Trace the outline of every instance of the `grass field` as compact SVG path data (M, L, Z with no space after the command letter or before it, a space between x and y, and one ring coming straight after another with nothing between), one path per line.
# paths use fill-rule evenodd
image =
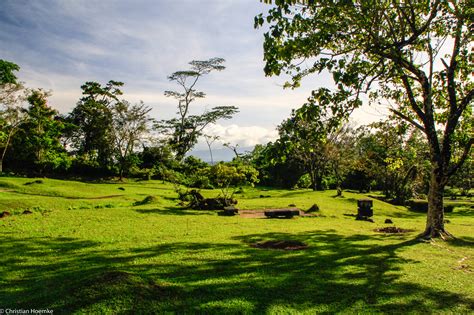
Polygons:
M248 189L238 196L240 209L257 209L283 207L293 204L305 210L316 202L321 209L318 216L288 219L267 219L218 216L216 212L184 210L177 206L176 194L171 185L157 181L117 183L86 183L45 179L38 183L32 178L0 177L0 212L8 210L12 215L0 219L0 309L51 309L56 313L260 313L442 313L461 314L474 312L474 211L471 204L460 205L447 215L447 229L458 238L453 241L420 242L414 238L424 229L425 215L374 200L374 223L359 221L348 215L356 213L356 200L368 196L347 192L343 198L336 198L334 190L325 192ZM307 250L291 251L257 249L249 245L266 240L297 240L308 244ZM403 234L386 234L373 231L383 226L385 218L391 218L396 226L413 231ZM156 197L150 204L134 205L148 196ZM33 214L21 214L28 208ZM218 192L204 191L207 196Z

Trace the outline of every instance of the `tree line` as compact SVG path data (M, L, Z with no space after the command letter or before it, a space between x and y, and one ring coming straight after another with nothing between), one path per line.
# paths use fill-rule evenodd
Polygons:
M142 102L133 104L122 98L124 83L112 80L104 85L92 81L82 84L82 96L70 113L61 115L48 102L49 92L39 89L26 89L16 76L19 66L9 61L0 60L0 173L4 170L30 175L45 176L76 176L81 177L132 176L163 177L166 169L176 169L203 134L204 127L221 119L229 119L239 110L234 106L217 106L199 115L190 114L190 106L196 99L205 97L205 93L195 89L200 78L214 71L220 71L224 69L222 58L214 58L204 61L191 61L189 69L171 74L167 79L178 84L180 91L166 91L165 95L176 99L178 103L178 117L167 120L156 120L150 117L151 108ZM158 132L159 136L151 137L152 132Z
M232 106L219 106L200 115L189 115L190 106L194 100L206 96L194 88L200 77L215 70L222 70L223 59L216 58L206 61L192 61L191 70L176 72L168 78L178 83L182 91L166 91L165 95L178 99L178 116L169 120L156 121L149 116L151 108L141 102L133 104L121 98L124 83L112 80L104 85L91 81L81 85L82 96L70 113L61 115L48 104L49 93L41 89L25 90L14 75L20 68L15 64L2 60L2 85L1 166L4 162L8 171L29 175L92 178L112 176L161 179L196 188L215 188L228 189L226 180L241 184L258 183L262 185L288 188L337 189L339 196L345 188L361 191L381 190L387 199L398 204L404 204L411 198L425 198L429 191L430 170L429 145L420 130L394 115L385 121L358 127L323 113L313 104L308 103L295 110L278 126L279 138L273 142L256 146L252 152L237 155L231 163L209 164L187 154L203 134L204 127L219 119L229 119L238 109ZM462 194L467 195L472 186L470 175L474 163L469 157L456 176L448 184ZM151 135L156 130L161 137ZM29 106L20 106L25 101Z

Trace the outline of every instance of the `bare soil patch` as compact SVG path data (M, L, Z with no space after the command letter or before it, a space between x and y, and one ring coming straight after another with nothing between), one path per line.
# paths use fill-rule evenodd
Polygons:
M279 209L254 209L250 210L238 210L238 213L240 217L247 218L266 218L266 217L264 213L265 211L276 210L281 210ZM297 208L290 208L293 210L298 210L299 212L299 216L319 216L316 214L311 214Z
M376 232L386 233L397 234L411 232L414 231L409 229L404 229L397 227L393 226L389 226L389 227L380 228L373 230Z
M301 250L305 249L309 246L299 241L291 240L278 240L276 241L270 241L262 242L251 244L251 247L262 249L269 249L288 250Z

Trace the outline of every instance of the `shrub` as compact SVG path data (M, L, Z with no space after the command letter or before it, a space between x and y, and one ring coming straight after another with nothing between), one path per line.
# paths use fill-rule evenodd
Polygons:
M424 212L424 213L428 212L428 201L424 200L411 200L409 204L411 210L413 211L420 212ZM445 203L444 208L444 212L447 213L453 212L455 205L450 204L446 205Z

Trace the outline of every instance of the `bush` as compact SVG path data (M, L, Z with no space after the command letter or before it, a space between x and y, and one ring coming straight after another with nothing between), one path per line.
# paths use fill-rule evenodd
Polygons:
M410 208L412 211L428 213L428 201L424 200L411 200L409 204ZM446 205L445 203L444 207L444 211L445 213L449 213L453 212L455 205L450 204Z
M209 189L214 189L214 187L209 176L209 171L210 169L211 168L207 167L199 170L192 175L190 175L187 181L187 186L192 188Z
M237 204L237 200L230 198L219 197L213 198L204 198L200 192L194 189L187 191L179 190L178 192L179 198L183 203L188 202L186 206L192 209L197 210L224 210L224 208L229 206L233 206Z

